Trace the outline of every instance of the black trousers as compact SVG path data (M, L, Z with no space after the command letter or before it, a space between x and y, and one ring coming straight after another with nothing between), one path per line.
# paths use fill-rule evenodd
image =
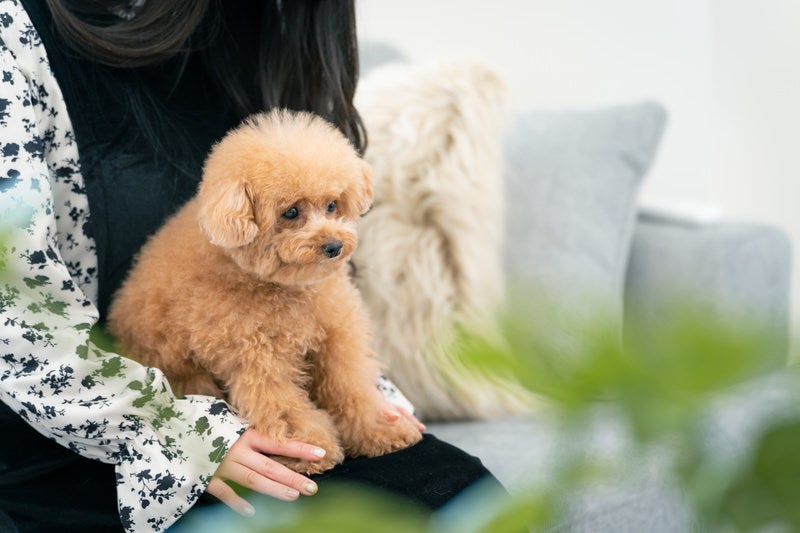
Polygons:
M84 458L42 436L0 401L0 533L25 533L118 532L122 529L117 510L114 466ZM314 477L322 491L327 483L346 481L383 489L405 500L432 510L438 509L463 490L481 480L491 484L496 482L479 460L427 433L421 442L410 448L380 457L349 459L328 472Z

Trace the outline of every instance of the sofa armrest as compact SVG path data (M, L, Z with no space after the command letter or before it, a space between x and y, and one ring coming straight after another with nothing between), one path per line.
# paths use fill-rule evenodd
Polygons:
M763 356L786 358L788 352L791 245L787 236L776 227L746 222L724 222L702 225L682 224L678 221L658 221L641 217L636 225L626 277L625 298L625 339L645 348L650 333L661 324L677 319L676 301L717 321L730 321L758 328L768 342Z

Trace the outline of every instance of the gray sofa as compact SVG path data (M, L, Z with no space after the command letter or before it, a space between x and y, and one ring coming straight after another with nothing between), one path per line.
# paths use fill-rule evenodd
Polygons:
M709 319L760 325L763 357L779 364L786 359L788 348L791 247L787 236L775 227L748 222L722 220L710 223L659 216L636 207L636 189L656 151L665 112L658 105L646 103L601 110L527 113L510 126L507 138L507 219L506 266L508 278L545 280L539 296L558 300L557 312L569 315L575 308L580 319L586 293L592 291L611 316L617 313L625 347L645 354L660 326L681 319L676 313L693 312ZM609 407L598 403L597 412L580 434L566 433L546 409L538 414L489 420L429 424L429 431L481 458L512 493L547 484L571 457L589 456L626 465L601 484L588 484L565 495L565 511L551 526L552 531L623 532L680 532L701 529L663 455L625 462L631 439L626 422ZM778 376L755 383L709 409L708 424L703 437L720 455L744 453L771 419L798 412L798 382ZM542 336L550 335L562 325L558 319L531 326ZM529 123L547 125L536 132ZM689 305L676 309L676 298Z
M691 295L691 309L710 318L741 320L765 328L763 356L782 363L788 354L791 247L786 235L776 228L751 222L722 220L710 223L661 216L637 207L637 192L657 152L667 113L658 103L640 103L598 110L517 112L503 141L506 147L507 215L506 270L509 280L533 280L539 284L542 298L556 305L556 314L579 312L588 293L617 321L624 345L646 348L658 326L676 320L675 294ZM547 482L570 453L609 457L625 453L629 432L618 415L598 403L596 416L580 437L565 434L548 412L489 420L428 423L428 431L480 458L513 494ZM673 532L698 530L695 516L659 454L641 462L633 462L615 478L600 485L588 485L566 495L565 514L551 525L553 531ZM754 383L709 408L706 441L723 455L741 453L770 419L800 406L795 379L779 375ZM362 71L367 73L381 63L401 59L395 50L377 43L362 44ZM563 335L551 335L562 325L556 320L530 326L561 343Z
M786 357L788 343L789 291L791 248L786 235L774 227L752 223L727 221L699 226L687 221L654 221L641 214L637 220L626 274L624 299L626 323L635 322L640 342L647 342L640 336L657 321L674 320L671 294L664 287L677 287L699 296L694 305L706 312L720 316L733 313L770 325L773 344L765 347L765 357ZM698 527L687 503L665 467L655 458L650 465L630 465L615 482L586 488L571 495L568 513L552 526L552 531L621 532L673 532L696 531ZM569 452L563 448L565 436L559 434L560 428L546 415L518 416L486 421L453 422L429 424L428 431L480 458L513 494L546 481ZM720 447L719 453L736 453L758 435L758 427L766 426L770 419L798 412L797 382L776 377L750 386L746 394L736 394L737 401L724 402L713 415L706 438ZM620 420L612 414L600 411L591 429L580 442L569 443L589 454L605 455L618 453L628 435Z

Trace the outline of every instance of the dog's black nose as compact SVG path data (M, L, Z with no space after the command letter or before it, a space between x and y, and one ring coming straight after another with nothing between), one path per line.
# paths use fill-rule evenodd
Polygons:
M343 245L342 241L336 240L332 240L323 244L321 248L325 254L332 258L338 256L341 252Z

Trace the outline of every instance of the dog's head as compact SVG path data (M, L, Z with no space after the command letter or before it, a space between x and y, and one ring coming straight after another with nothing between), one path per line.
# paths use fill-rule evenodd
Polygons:
M369 209L372 199L371 169L358 155L348 140L333 126L317 116L281 110L253 116L225 136L212 150L204 166L203 180L198 193L200 227L211 243L221 248L242 268L265 280L291 285L312 283L322 280L340 270L357 246L356 225L359 217Z

